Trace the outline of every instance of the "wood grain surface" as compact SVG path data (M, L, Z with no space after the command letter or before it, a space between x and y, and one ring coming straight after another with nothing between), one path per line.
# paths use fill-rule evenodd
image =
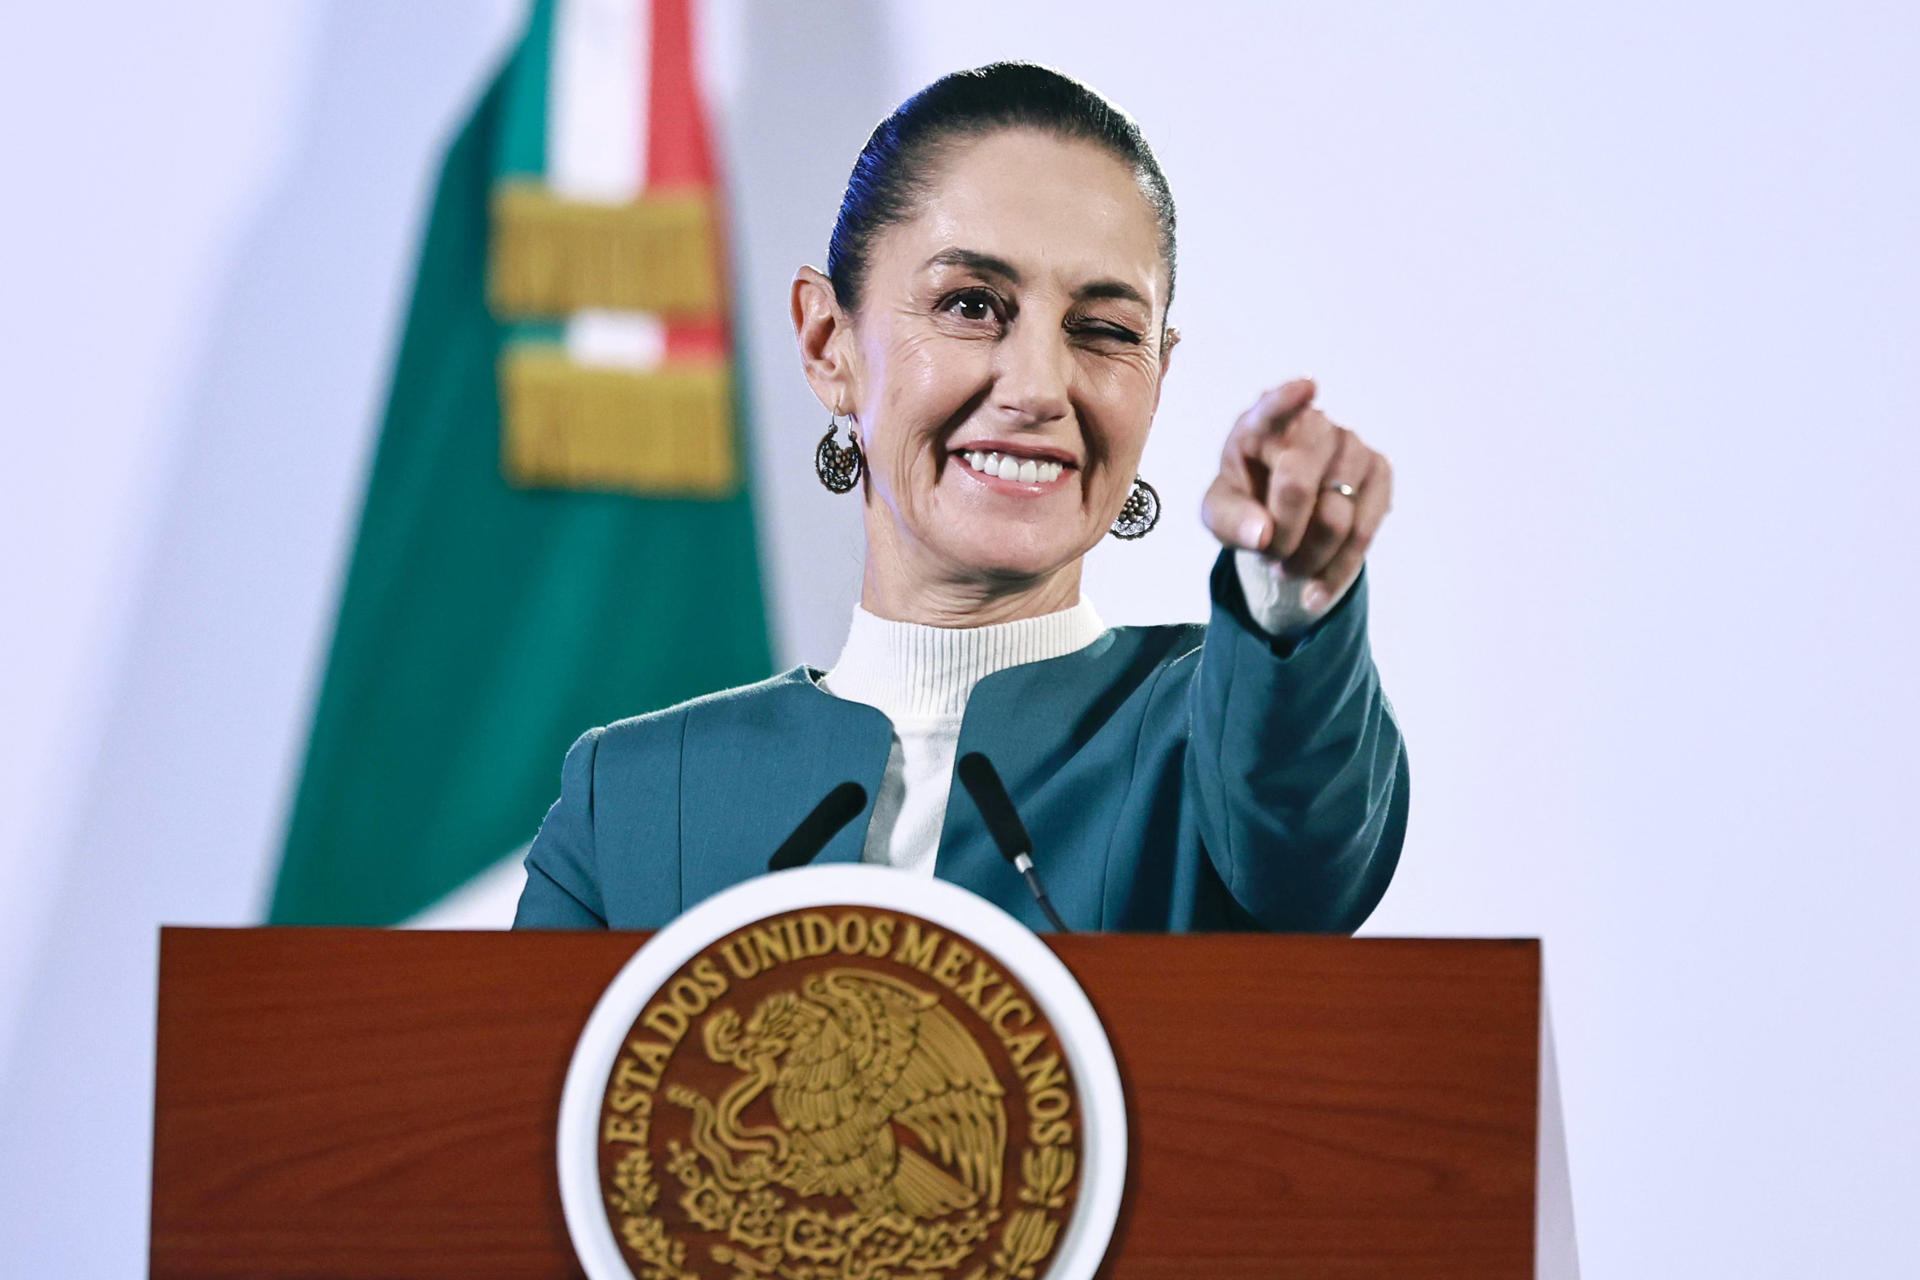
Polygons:
M559 1205L554 1132L561 1088L574 1043L600 993L645 935L449 933L335 929L172 929L162 931L151 1239L151 1276L418 1280L579 1276ZM1124 1280L1170 1277L1525 1277L1532 1276L1539 991L1539 945L1531 941L1402 940L1228 935L1173 937L1105 935L1047 939L1083 985L1107 1026L1126 1084L1132 1135L1127 1196L1103 1276Z

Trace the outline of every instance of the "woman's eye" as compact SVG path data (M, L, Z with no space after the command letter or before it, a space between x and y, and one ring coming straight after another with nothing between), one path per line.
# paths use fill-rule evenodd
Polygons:
M983 292L969 292L956 295L949 299L945 309L959 318L970 321L980 321L993 318L996 312L992 298Z
M1079 332L1086 337L1098 340L1116 341L1137 346L1143 339L1141 335L1130 330L1116 325L1099 323L1079 325Z

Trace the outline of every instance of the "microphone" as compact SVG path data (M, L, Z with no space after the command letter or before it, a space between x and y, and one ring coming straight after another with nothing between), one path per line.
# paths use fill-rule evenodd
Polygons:
M997 772L986 757L978 752L971 752L958 760L958 774L981 814L994 841L1005 858L1022 875L1043 913L1056 932L1069 932L1045 892L1031 857L1032 841L1019 817Z
M868 794L859 783L847 781L834 788L801 822L769 859L768 872L774 872L800 867L810 862L836 834L865 808Z

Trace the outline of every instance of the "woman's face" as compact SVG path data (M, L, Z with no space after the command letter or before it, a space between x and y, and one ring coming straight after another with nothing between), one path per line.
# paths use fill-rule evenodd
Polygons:
M1129 167L1096 145L1029 130L1008 130L950 146L932 172L929 192L917 215L877 236L852 333L849 386L869 469L868 553L894 556L909 576L1014 587L1071 566L1102 538L1128 494L1157 404L1166 364L1162 329L1168 284L1155 215Z

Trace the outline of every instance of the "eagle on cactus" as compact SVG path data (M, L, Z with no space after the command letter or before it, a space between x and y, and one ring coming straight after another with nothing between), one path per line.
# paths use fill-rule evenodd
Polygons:
M923 1221L975 1206L991 1213L1000 1200L1006 1140L1004 1090L977 1042L933 994L885 974L838 967L808 976L795 989L767 995L743 1022L733 1009L716 1010L703 1027L704 1048L712 1061L738 1068L744 1074L712 1101L682 1084L669 1089L669 1100L692 1111L692 1145L711 1165L717 1182L733 1192L752 1191L775 1182L802 1196L845 1196L863 1213L896 1211ZM750 1124L744 1113L768 1091L776 1124Z

